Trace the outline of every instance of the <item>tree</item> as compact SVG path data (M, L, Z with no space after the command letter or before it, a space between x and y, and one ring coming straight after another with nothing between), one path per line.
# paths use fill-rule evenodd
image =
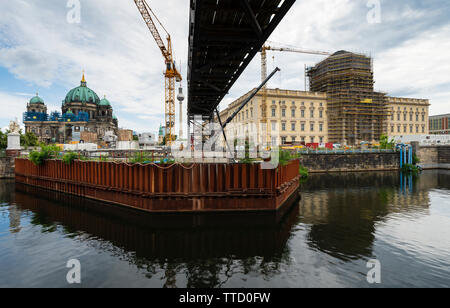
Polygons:
M7 134L2 132L0 129L0 150L6 149L7 147Z
M21 145L27 147L33 147L38 146L38 138L35 134L31 132L28 132L24 134L21 134Z

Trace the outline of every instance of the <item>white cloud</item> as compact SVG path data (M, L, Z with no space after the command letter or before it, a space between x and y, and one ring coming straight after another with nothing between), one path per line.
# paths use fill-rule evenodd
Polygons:
M404 42L400 45L380 53L375 57L375 75L377 79L377 88L399 95L403 93L420 98L429 98L432 105L431 108L431 113L447 113L449 105L450 75L450 63L449 54L443 51L450 50L450 40L442 39L450 37L450 25L447 25L438 30L427 31L414 38Z
M0 103L2 107L0 114L0 122L7 125L11 121L17 119L20 123L22 119L22 115L25 110L23 109L27 104L27 100L22 96L18 96L18 95L0 92Z
M96 91L99 96L106 95L113 105L121 125L140 131L147 130L156 131L163 120L164 102L163 58L133 1L81 0L81 24L69 24L66 19L66 0L16 0L2 2L0 25L0 66L6 67L15 77L35 86L47 88L62 87L68 90L79 84L82 69L86 70L87 85ZM415 1L397 2L383 2L382 24L368 25L366 18L367 11L366 1L338 0L318 0L314 1L298 1L269 40L301 47L332 52L341 49L370 52L375 55L375 76L378 88L397 95L409 94L432 99L432 110L438 112L448 112L446 102L450 79L449 69L450 57L445 51L449 49L449 29L439 18L446 11L439 10L434 6L427 10L413 5ZM176 60L182 59L183 76L186 76L188 37L189 1L169 0L148 2L172 35ZM269 71L275 64L283 70L270 81L270 86L288 89L304 89L304 64L312 65L324 57L295 54L269 53ZM225 99L221 107L244 94L260 83L260 57L257 55ZM448 86L438 89L434 88L434 82ZM1 110L8 110L6 103L0 101Z
M106 94L118 114L119 119L139 115L163 114L164 110L164 81L162 73L164 68L163 58L133 1L109 1L105 0L81 1L82 22L78 24L69 24L66 20L67 11L64 1L35 0L31 1L17 0L13 2L2 3L2 18L0 22L0 31L6 34L0 41L0 46L4 45L8 47L0 47L0 65L4 66L17 78L39 86L48 88L57 84L69 89L79 84L82 69L85 69L88 86L95 90L100 97ZM155 1L152 6L172 33L176 58L187 59L187 45L186 45L188 10L189 2L184 7L178 3L177 10L173 9L174 2ZM147 129L157 129L160 122L147 124ZM171 11L171 16L166 15Z

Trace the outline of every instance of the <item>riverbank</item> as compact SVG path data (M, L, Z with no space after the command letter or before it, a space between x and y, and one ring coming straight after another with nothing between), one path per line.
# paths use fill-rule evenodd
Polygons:
M443 169L450 170L450 146L446 145L434 145L432 146L419 146L421 147L416 146L415 151L417 156L420 161L420 166L424 169Z
M395 171L399 170L400 162L400 154L395 152L360 153L333 153L318 153L302 154L300 157L300 164L306 168L307 168L310 173L329 173L352 172L385 171Z
M4 157L0 158L0 179L14 179L15 175L15 169L14 158L8 157Z

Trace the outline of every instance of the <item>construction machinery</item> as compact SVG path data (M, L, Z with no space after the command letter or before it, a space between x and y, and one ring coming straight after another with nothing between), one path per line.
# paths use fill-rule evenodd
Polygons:
M267 76L267 51L272 51L287 52L307 54L316 55L330 56L332 54L328 52L311 50L295 48L289 48L291 47L285 48L268 46L264 45L261 50L261 79L262 81L266 80ZM265 84L261 90L262 98L262 125L266 127L266 140L269 146L271 142L270 131L267 119L267 84Z
M175 101L176 97L175 86L176 82L182 82L182 77L175 65L172 48L171 37L167 30L164 27L145 0L134 0L137 7L149 29L158 46L162 53L165 63L165 107L166 141L166 145L171 146L175 136ZM165 45L153 20L152 16L160 25L167 35L167 45Z

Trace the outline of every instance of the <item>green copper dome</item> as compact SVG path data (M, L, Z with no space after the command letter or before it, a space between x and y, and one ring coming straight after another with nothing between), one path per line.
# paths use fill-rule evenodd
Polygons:
M99 102L99 106L111 106L110 102L106 99L106 97Z
M37 95L30 100L30 104L44 104L44 100Z
M83 77L80 86L71 90L66 96L64 103L80 102L83 103L92 103L99 104L100 100L98 96L94 91L87 87L87 84L83 73Z

